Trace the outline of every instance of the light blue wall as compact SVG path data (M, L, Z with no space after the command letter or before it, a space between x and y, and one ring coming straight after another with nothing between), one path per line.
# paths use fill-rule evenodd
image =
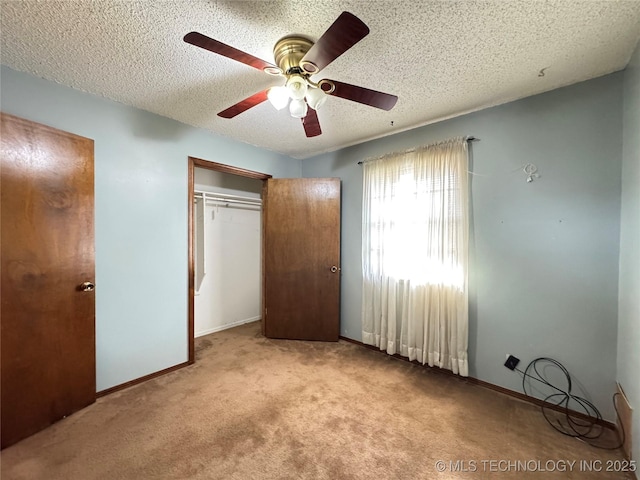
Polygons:
M640 44L639 44L625 72L624 79L623 136L622 186L619 297L617 378L634 410L633 429L633 446L632 459L640 460L640 298Z
M535 357L550 356L562 362L585 389L606 418L614 420L611 398L615 388L616 364L622 129L622 74L618 73L334 152L302 161L303 177L339 177L343 180L342 233L342 312L341 335L361 341L361 229L362 185L360 160L457 136L474 135L482 140L472 143L473 171L490 175L472 178L472 255L469 344L470 376L520 392L520 376L503 367L506 352L521 358L523 367ZM529 184L519 168L526 163L536 164L542 177Z
M97 390L102 390L183 362L187 359L187 157L192 156L271 174L275 177L300 177L300 161L223 138L169 119L129 107L12 70L3 66L1 70L1 88L0 107L2 111L90 138L95 139L96 331Z
M473 259L470 330L470 375L519 392L519 377L502 367L505 353L517 355L525 363L538 356L549 355L563 362L594 400L607 419L615 419L610 399L616 374L616 363L622 139L622 74L616 74L320 156L301 162L214 135L208 132L1 67L1 110L94 139L96 176L96 325L98 390L102 390L187 360L187 156L193 156L285 177L339 177L343 180L342 260L343 274L341 335L360 340L361 262L361 170L357 160L460 135L474 135L482 140L472 145L474 171L492 175L472 179ZM638 51L625 77L624 191L620 288L621 327L618 377L636 406L640 396L634 374L638 361L637 277L637 269L628 276L623 266L637 264L638 227L628 219L637 213L638 179ZM527 185L524 173L507 173L528 162L538 165L542 177Z

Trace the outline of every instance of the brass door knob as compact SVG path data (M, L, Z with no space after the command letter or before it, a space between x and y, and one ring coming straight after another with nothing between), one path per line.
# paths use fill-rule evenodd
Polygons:
M80 290L86 292L90 292L95 290L95 286L92 282L86 281L87 282L83 282L79 287Z

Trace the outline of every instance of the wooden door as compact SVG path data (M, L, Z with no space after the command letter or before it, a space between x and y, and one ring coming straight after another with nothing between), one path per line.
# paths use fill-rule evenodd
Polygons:
M264 247L264 296L263 327L265 336L272 338L331 341L337 341L339 337L340 311L340 180L335 178L325 179L267 179L263 197Z
M95 401L95 301L92 285L81 284L94 281L94 191L93 140L81 137L5 114L1 114L1 302L1 447L6 447L40 430Z

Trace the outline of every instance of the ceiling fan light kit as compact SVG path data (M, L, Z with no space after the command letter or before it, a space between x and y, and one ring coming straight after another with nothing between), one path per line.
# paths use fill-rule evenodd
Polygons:
M317 110L326 102L327 95L320 87L309 80L298 74L290 76L284 86L278 86L269 88L267 96L271 104L278 110L283 110L288 104L291 98L290 112L293 117L302 118L297 113L304 108L305 116L307 111L306 105L311 108ZM293 105L299 105L293 101L306 103L304 107Z
M279 86L270 88L267 95L270 102L277 110L281 110L285 108L289 103L290 98L288 89L283 86Z
M290 106L290 113L292 117L297 118L303 118L307 115L308 111L308 106L303 99L292 99Z
M188 33L184 38L186 42L261 70L270 75L284 76L286 80L284 86L276 86L257 93L218 113L222 118L231 118L267 100L278 110L283 110L288 104L291 117L301 118L306 137L313 137L322 134L316 112L326 101L328 95L338 97L385 110L393 109L397 101L397 96L324 78L315 84L309 77L319 72L369 33L368 27L354 15L348 12L343 12L315 43L308 38L297 35L292 35L281 38L274 47L274 57L276 65L272 64L197 32Z
M313 87L314 88L309 88L305 97L308 105L315 110L317 110L325 103L327 99L327 95L325 93L321 88L317 88Z
M286 84L287 89L289 90L289 95L292 99L296 100L300 100L304 98L306 94L308 89L306 80L302 76L297 74L293 74L288 77Z

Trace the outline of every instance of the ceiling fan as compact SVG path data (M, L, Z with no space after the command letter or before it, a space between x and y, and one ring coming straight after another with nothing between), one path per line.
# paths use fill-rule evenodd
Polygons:
M279 110L288 106L292 117L301 118L306 137L314 137L322 133L316 111L327 100L327 94L385 110L391 110L398 100L397 96L325 78L314 83L310 77L316 74L366 36L370 29L354 15L344 11L315 43L308 38L300 35L291 35L281 38L274 46L274 54L275 64L270 63L197 32L189 32L183 41L245 64L275 76L282 76L287 80L283 86L272 87L256 93L217 114L222 118L231 118L269 99L272 104Z

